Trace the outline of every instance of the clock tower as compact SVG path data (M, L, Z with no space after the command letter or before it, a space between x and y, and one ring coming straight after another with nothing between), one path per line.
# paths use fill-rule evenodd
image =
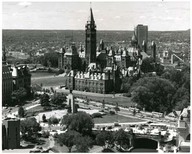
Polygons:
M85 53L86 63L87 67L90 63L95 63L96 61L96 27L93 15L92 8L90 8L90 16L85 27L86 36L85 39Z

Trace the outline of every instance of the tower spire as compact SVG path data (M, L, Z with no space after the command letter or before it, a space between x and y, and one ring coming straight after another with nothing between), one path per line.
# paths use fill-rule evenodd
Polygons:
M94 19L92 9L92 3L90 1L90 20L89 18L90 23L94 23Z
M90 65L88 64L96 62L96 27L93 15L92 9L90 6L90 13L89 18L85 27L86 29L85 28L86 33L85 44L86 65Z

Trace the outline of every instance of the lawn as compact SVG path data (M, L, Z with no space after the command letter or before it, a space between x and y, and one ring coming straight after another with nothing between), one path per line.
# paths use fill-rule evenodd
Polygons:
M36 77L31 79L32 84L36 84L41 85L42 82L44 88L45 87L52 87L50 86L54 87L57 86L64 85L64 77L60 76L54 76L56 77L52 76L44 76L42 77Z
M115 96L117 97L111 98L113 97L108 97L107 93L106 95L101 94L99 95L86 95L85 91L83 94L83 99L84 98L88 97L87 98L87 99L98 102L102 102L104 100L106 104L116 105L117 102L119 106L128 107L135 105L135 104L136 103L132 102L131 97ZM82 95L80 94L73 94L77 97L80 96L78 97L82 97Z
M30 116L28 117L33 116L39 114L37 113L45 112L43 107L40 105L41 106L37 106L26 111L27 116Z
M94 120L95 124L102 123L112 123L117 122L117 119L119 123L134 122L142 122L143 120L138 119L134 118L126 117L118 115L119 116L115 115L106 115L101 118L94 118Z
M32 72L31 75L32 75L32 79L37 77L41 77L54 76L55 73L43 72Z

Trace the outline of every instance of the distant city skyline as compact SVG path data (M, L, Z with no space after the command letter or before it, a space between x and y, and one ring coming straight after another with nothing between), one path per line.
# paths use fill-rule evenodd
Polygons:
M169 1L163 2L159 1L157 2L153 1L149 2L137 2L92 2L91 6L92 6L95 21L97 26L97 30L133 30L137 24L141 24L148 25L150 31L164 31L185 30L190 29L190 1ZM2 29L25 29L58 30L84 30L86 22L90 14L90 2L28 2L2 2Z

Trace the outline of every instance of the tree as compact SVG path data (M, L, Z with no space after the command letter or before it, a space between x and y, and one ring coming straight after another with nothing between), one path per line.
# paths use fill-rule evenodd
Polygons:
M161 76L163 78L170 80L177 88L181 86L182 85L182 81L183 73L181 71L174 69L169 69L165 71Z
M160 65L162 64L157 64L156 62L155 67L155 71L159 77L160 76L162 75L164 70L164 66Z
M110 147L108 146L113 144L113 136L112 132L108 131L104 131L100 132L98 135L97 133L96 139L96 143L101 146L105 147L106 144L108 149L108 147Z
M65 115L62 120L61 123L61 124L66 125L66 127L70 130L74 130L82 134L86 134L86 135L90 133L91 133L93 126L94 128L94 123L90 115L84 112L80 112L70 115Z
M49 66L50 67L58 67L58 56L60 56L56 53L54 52L51 52L44 54L44 56L40 57L41 63L42 64L47 67Z
M173 101L176 103L175 110L182 110L190 105L190 93L188 89L183 86L179 88L176 92L173 98Z
M42 118L43 122L47 122L45 114L43 114Z
M45 93L42 95L41 94L40 101L41 106L50 106L49 101L49 95Z
M120 148L124 147L122 148L128 148L130 145L130 135L122 129L121 129L116 132L114 132L114 141L116 141L116 142L120 147Z
M171 112L175 105L175 103L176 102L172 101L174 95L176 91L173 84L169 81L168 80L157 77L145 77L140 79L133 85L132 90L133 95L132 100L138 104L140 108L144 108L144 106L147 111L155 111L164 113L165 111L170 112Z
M66 95L60 94L56 94L52 96L54 97L52 98L51 99L51 104L55 105L56 106L61 106L65 105L63 104L66 100Z
M55 117L53 116L48 119L48 123L49 125L53 124L54 125L59 123L59 120Z
M57 141L61 146L64 145L68 147L69 152L71 152L72 147L76 144L77 137L78 138L82 136L77 132L72 130L68 130L68 131L59 135L58 134Z
M75 143L76 141L75 145L76 145L77 152L87 152L91 149L89 148L92 148L93 144L93 142L91 138L87 136L83 136L81 137L77 137Z
M141 66L141 71L145 73L151 72L155 71L154 63L155 65L154 60L152 57L148 57L144 59L143 60Z
M129 91L131 88L134 82L135 83L137 81L137 77L133 76L129 76L131 77L123 77L121 87L121 91L126 93L129 92Z
M25 139L29 139L35 137L35 136L37 133L37 132L41 130L40 124L38 123L37 122L35 118L28 118L26 119L21 121L20 123L20 127L22 135Z
M133 108L133 116L135 116L136 112L135 108L134 110Z
M15 99L16 102L20 104L22 104L22 103L25 99L27 95L27 92L25 88L19 88L18 90L14 90L12 93L12 98Z
M18 108L18 116L22 118L25 116L25 112L23 107L22 106Z

